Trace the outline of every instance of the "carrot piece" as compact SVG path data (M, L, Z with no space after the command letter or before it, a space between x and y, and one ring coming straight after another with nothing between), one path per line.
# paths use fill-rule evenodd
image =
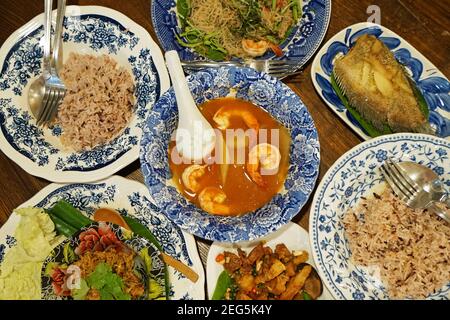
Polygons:
M282 50L278 45L271 43L269 45L270 48L274 53L277 57L280 57L284 55L283 51Z
M220 263L220 262L224 261L225 257L224 254L220 253L222 254L218 254L215 259L216 261L216 262Z

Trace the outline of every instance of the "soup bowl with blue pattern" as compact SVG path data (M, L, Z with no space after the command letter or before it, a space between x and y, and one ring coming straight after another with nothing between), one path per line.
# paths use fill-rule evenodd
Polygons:
M230 96L250 102L268 112L271 116L288 129L291 140L289 155L290 159L287 176L281 191L262 207L252 212L239 216L218 216L207 213L186 199L177 189L172 182L172 175L169 165L169 144L178 123L178 114L177 103L173 89L169 89L157 102L147 117L141 142L140 156L141 166L145 181L156 204L165 215L184 230L205 239L222 242L237 242L254 240L277 230L288 223L304 206L314 187L318 175L320 159L320 148L317 131L311 116L301 99L287 86L275 78L248 68L231 67L227 68L206 69L186 77L189 87L197 105L213 99Z

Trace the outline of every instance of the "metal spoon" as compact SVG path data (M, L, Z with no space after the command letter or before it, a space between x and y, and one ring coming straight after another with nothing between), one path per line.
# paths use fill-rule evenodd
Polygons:
M420 187L420 191L415 196L409 204L411 208L420 209L426 208L435 213L448 222L450 222L450 217L445 211L438 207L435 203L438 202L444 203L450 209L450 198L445 190L442 182L437 174L432 170L427 167L414 162L407 161L398 163L398 164L413 181Z
M43 57L43 70L42 75L32 82L29 88L28 95L28 101L31 111L35 118L37 118L43 105L42 101L45 94L45 82L50 76L50 72L51 64L50 66L51 44L51 35L52 13L52 8L53 0L45 0L44 3L44 23L43 50L44 48Z

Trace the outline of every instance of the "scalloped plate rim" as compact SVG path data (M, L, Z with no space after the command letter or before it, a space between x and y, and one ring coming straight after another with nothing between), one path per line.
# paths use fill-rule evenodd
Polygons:
M317 270L321 278L335 299L340 300L346 300L345 296L336 288L343 289L330 280L328 276L328 272L323 270L322 262L319 259L318 255L321 249L316 247L316 237L317 237L315 224L320 210L317 208L318 202L322 199L326 190L324 188L325 184L331 183L330 176L335 174L344 167L347 165L342 162L348 163L354 156L352 154L356 152L362 152L376 144L381 140L385 140L390 143L398 143L404 138L410 138L424 142L429 142L429 140L440 140L442 144L448 144L448 148L450 148L450 143L448 140L430 135L411 133L397 133L395 134L385 135L362 142L349 150L337 159L329 169L325 173L316 189L312 202L308 227L309 233L309 239L315 264L317 266Z
M108 177L124 168L139 158L139 143L111 163L99 169L88 171L57 171L52 168L39 167L35 162L21 154L11 146L2 133L0 135L0 149L10 160L14 162L24 170L31 175L45 179L52 182L61 183L91 182L103 179ZM66 7L66 15L99 14L107 17L111 17L122 24L132 27L145 41L145 45L151 49L152 55L160 84L160 96L169 88L170 84L169 78L161 50L155 41L146 29L121 12L107 7L99 6L85 6L71 5ZM13 46L21 39L37 28L42 24L38 21L43 18L44 13L41 13L15 31L5 40L0 49L0 61L2 64ZM56 15L56 10L54 10L52 15Z
M197 247L195 239L192 235L180 228L185 242L189 257L192 261L193 265L191 267L199 276L199 278L195 284L191 283L192 289L192 294L193 298L199 300L204 299L205 295L204 289L205 281L205 276L203 267ZM76 183L61 184L55 183L51 183L36 193L36 194L26 201L18 206L17 208L22 208L35 205L52 192L61 188L67 185L76 184ZM109 183L118 185L119 184L135 184L137 190L141 190L145 192L150 196L147 187L142 183L138 181L125 178L117 175L113 175L103 180L90 183L80 182L80 184L96 184ZM5 223L0 229L0 239L4 238L8 235L13 235L16 228L20 220L20 216L13 212ZM5 254L10 249L6 247ZM171 278L171 284L175 280Z

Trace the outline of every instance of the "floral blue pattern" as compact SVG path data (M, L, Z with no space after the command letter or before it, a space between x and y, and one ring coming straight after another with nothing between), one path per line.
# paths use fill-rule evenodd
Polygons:
M146 37L151 38L148 34L144 35L132 25L124 25L119 14L82 14L96 10L80 9L76 15L70 10L64 19L63 46L65 56L75 48L83 47L85 53L106 53L127 64L134 77L135 87L135 98L134 115L126 129L116 138L101 146L81 152L75 152L64 147L60 141L63 130L58 124L47 129L38 128L26 104L25 86L41 72L42 49L39 44L43 31L42 25L34 23L20 38L15 39L0 64L0 129L9 146L18 153L31 161L35 171L64 173L77 172L94 175L96 171L114 164L131 151L137 156L137 147L149 108L159 97L161 89L161 79L153 59L154 55L160 53L150 49L151 45ZM52 181L58 174L44 177Z
M7 235L6 239L6 243L9 248L11 248L17 244L17 240L15 239L16 238L10 235Z
M333 67L333 61L336 56L346 54L353 45L358 37L363 34L368 34L373 35L381 40L393 53L396 59L403 65L404 65L426 100L430 110L430 115L429 120L437 135L441 137L450 137L450 118L444 112L450 112L450 82L429 62L412 47L394 33L383 26L367 23L362 23L347 28L336 35L323 47L313 62L316 68L313 67L311 75L316 88L330 107L345 121L359 133L363 138L368 139L370 138L364 130L346 109L331 86L330 77Z
M113 208L125 216L130 216L136 219L150 230L156 237L166 253L198 270L201 266L199 258L194 256L195 244L193 238L188 240L183 232L171 220L166 217L150 199L147 187L135 181L130 181L120 177L112 177L107 180L91 184L80 183L65 185L52 185L52 191L45 191L26 205L48 208L59 200L64 199L89 216L99 207L106 207ZM180 273L169 268L171 283L171 298L180 299L181 297L202 299L204 295L203 283L199 282L193 286L191 282ZM4 234L0 233L0 265L3 259L5 251L16 244L16 240L12 234ZM194 246L188 249L188 244Z
M255 239L276 230L291 220L299 211L306 202L314 187L318 174L320 150L317 132L310 114L297 95L281 82L267 75L245 68L218 68L196 73L188 77L188 83L196 103L200 104L208 100L229 95L231 87L238 98L250 101L266 110L289 130L291 135L290 164L285 185L286 193L276 195L268 204L252 213L239 217L221 217L208 214L186 200L170 183L171 175L168 163L168 146L172 134L177 126L177 107L173 88L165 93L155 105L148 117L141 142L140 160L145 181L156 204L165 215L185 230L206 239L231 242Z
M329 24L331 9L331 1L327 0L301 0L302 6L302 18L294 28L291 34L281 46L284 52L284 58L299 61L299 67L305 64L318 48L324 37ZM178 51L181 59L186 60L194 60L205 59L200 56L192 49L180 46L176 40L175 33L180 34L180 29L176 11L176 1L156 0L151 3L151 14L153 25L159 40L165 51L174 50ZM260 59L271 59L276 58L272 52L268 52Z
M5 250L6 246L4 244L0 244L0 263L2 262L5 254Z
M30 124L32 119L30 113L17 108L12 105L12 99L8 99L0 98L0 127L5 138L16 150L34 162L39 166L43 166L48 165L50 156L59 153L59 149L50 144L44 137L44 131L35 125Z
M130 236L124 233L126 230L117 225L109 223L107 224L115 236L130 249L137 253L141 252L142 249L146 249L151 260L150 269L145 271L136 271L145 279L153 279L160 287L165 288L165 275L164 262L161 257L158 250L155 245L151 243L148 239L141 237L134 233ZM41 270L41 300L68 300L68 297L62 297L57 295L53 286L53 279L48 273L48 267L55 264L61 264L65 263L65 249L68 245L73 250L79 246L81 241L79 235L89 229L94 228L98 231L99 225L97 222L93 222L93 223L80 229L77 233L70 238L68 238L56 246L43 262ZM77 255L77 259L81 258Z
M341 157L325 175L313 201L310 222L310 237L314 258L322 279L326 282L328 287L337 299L388 299L387 292L380 280L373 274L374 270L353 265L350 260L351 254L344 232L342 219L348 208L354 206L360 198L384 181L378 168L381 164L380 155L382 159L389 157L402 161L413 161L424 165L436 171L439 175L442 181L448 185L450 181L450 159L447 155L450 151L450 142L443 139L427 135L411 134L396 134L376 138L358 145ZM428 299L450 299L450 282L437 292L429 296ZM348 192L351 187L352 193Z

